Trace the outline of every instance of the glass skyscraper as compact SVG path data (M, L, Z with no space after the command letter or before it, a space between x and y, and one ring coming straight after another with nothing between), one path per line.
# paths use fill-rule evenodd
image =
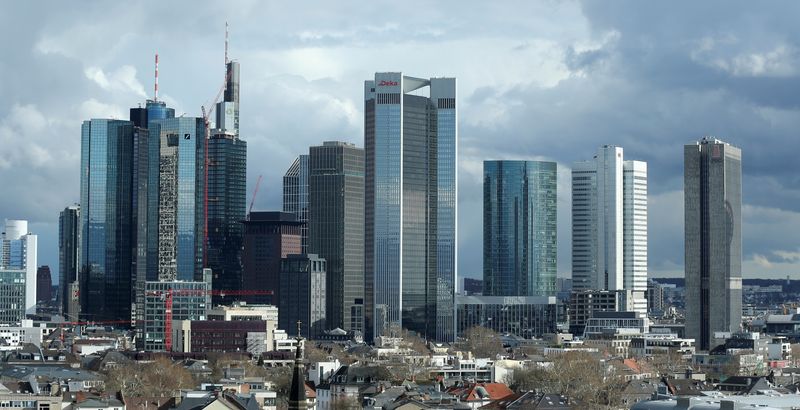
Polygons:
M376 73L374 80L365 81L365 331L367 339L384 334L391 327L404 327L429 339L452 342L455 333L453 293L456 276L455 252L456 244L456 165L457 149L456 79L452 78L423 79L405 76L400 73ZM429 97L420 94L427 86Z
M555 162L535 161L484 161L484 296L556 296L557 254L557 166Z
M133 282L132 243L134 227L132 217L133 123L128 121L104 119L85 120L82 126L81 161L80 264L80 282L83 286L80 293L81 315L89 320L119 320L131 317L131 302Z
M733 332L739 330L742 318L742 279L741 270L742 258L741 209L742 203L741 150L725 142L711 138L704 138L697 143L684 146L684 207L685 231L686 337L695 338L698 350L710 350L722 341L714 341L714 332Z
M309 204L309 155L299 155L286 172L283 177L283 212L288 212L293 214L297 217L297 222L301 222L301 240L302 254L308 253L308 226Z
M216 105L216 128L212 130L208 148L209 163L208 174L208 242L206 252L207 261L206 266L213 271L213 288L221 290L237 290L241 288L242 272L243 222L246 216L246 171L247 143L239 138L239 66L237 62L229 62L226 67L229 74L224 100ZM214 303L228 302L222 296L214 296Z
M364 265L364 150L348 143L340 142L325 142L320 146L311 146L309 155L308 216L308 252L327 260L326 289L326 322L328 329L336 328L363 331Z
M80 312L79 295L80 284L78 280L80 268L79 262L80 252L80 205L73 205L65 208L59 215L59 290L62 313L71 316L75 319Z
M37 270L37 235L31 234L28 230L28 223L24 220L5 220L5 226L0 239L0 268L9 271L22 271L24 276L24 290L23 299L24 303L21 307L23 314L36 314Z

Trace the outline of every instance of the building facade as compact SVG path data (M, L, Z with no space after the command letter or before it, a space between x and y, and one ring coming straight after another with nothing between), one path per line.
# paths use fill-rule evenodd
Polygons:
M695 143L684 146L684 185L686 312L686 337L695 339L698 350L710 350L713 346L714 332L732 332L740 329L742 311L741 260L742 256L741 227L742 182L741 175L741 149L719 140L707 137Z
M326 261L326 323L328 329L338 328L363 332L364 286L364 150L348 143L338 142L325 142L322 146L311 146L309 156L308 204L308 248L310 253L318 255Z
M281 296L278 308L280 328L290 333L300 324L300 333L304 338L314 339L323 334L328 327L326 323L326 260L313 254L305 255L289 255L281 260L280 279L280 292Z
M105 119L94 119L83 122L82 129L81 160L80 251L80 293L81 317L90 320L118 320L131 318L133 278L133 251L135 247L133 219L133 124L128 121Z
M12 325L20 323L26 318L26 298L27 272L23 269L18 269L0 268L0 324L5 325Z
M501 334L509 334L527 338L541 337L546 333L553 333L556 329L556 298L552 296L458 296L454 299L456 304L457 332L458 336L463 336L464 332L472 327L479 326L489 328Z
M36 298L37 304L48 304L52 298L52 280L50 268L48 265L42 265L37 270L37 279Z
M454 341L455 331L453 300L456 280L456 187L457 131L456 80L452 78L423 79L387 72L376 73L374 79L365 82L365 331L368 340L385 333L391 325L406 328L426 338L447 341ZM427 87L429 97L419 95Z
M65 208L59 215L59 299L62 313L67 317L77 318L80 312L79 294L80 290L79 276L80 236L80 205L73 205Z
M556 296L557 228L557 168L555 162L532 161L484 161L484 296Z
M589 290L628 290L632 292L634 310L643 314L647 313L647 302L644 294L647 286L647 172L646 163L639 161L624 161L622 147L607 145L600 148L592 160L575 162L572 172L572 253L573 289L578 291Z
M301 237L301 253L308 253L308 226L309 204L309 155L301 155L296 158L283 177L283 212L291 213L295 215L298 222L303 223L300 227Z
M570 333L578 335L583 334L587 322L593 317L596 312L627 312L632 310L633 304L631 295L632 291L620 290L611 291L609 290L586 290L584 291L573 291L570 296L569 309L569 325Z
M27 220L10 220L6 219L4 231L0 237L0 269L21 270L25 271L25 301L24 305L25 313L30 314L36 314L37 271L38 243L38 236L29 232Z
M210 272L205 270L205 281L148 281L145 285L144 297L145 301L144 316L138 319L141 324L142 336L137 339L137 348L149 351L158 351L171 350L172 346L168 348L167 343L167 317L166 312L167 300L171 300L173 329L176 322L187 320L205 320L211 305L211 293L212 285Z
M243 276L242 289L266 291L272 291L274 295L251 295L245 298L248 303L270 303L274 305L279 305L280 299L280 277L281 259L291 254L301 254L301 228L304 223L298 222L294 214L290 213L277 211L278 212L251 212L244 225Z

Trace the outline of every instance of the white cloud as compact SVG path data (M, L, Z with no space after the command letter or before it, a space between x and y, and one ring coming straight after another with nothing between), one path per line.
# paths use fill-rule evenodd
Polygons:
M133 94L134 97L146 98L147 96L142 85L136 77L137 72L136 68L130 65L123 65L116 70L107 74L100 68L95 66L87 67L84 71L85 77L100 86L103 90L111 92L128 93Z

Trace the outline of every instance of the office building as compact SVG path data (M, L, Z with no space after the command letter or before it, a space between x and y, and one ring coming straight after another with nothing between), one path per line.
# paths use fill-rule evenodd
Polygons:
M62 313L66 317L78 318L80 311L79 293L80 289L79 277L80 235L80 205L73 205L65 208L59 215L59 298Z
M244 352L251 353L255 357L267 351L268 345L266 341L267 323L262 320L242 320L226 321L204 320L183 320L176 323L173 329L173 352L197 353L216 352L223 353Z
M134 145L133 124L128 121L105 119L85 120L82 126L81 167L80 238L81 263L79 278L81 288L79 293L82 317L89 320L118 320L131 318L135 237L133 215L133 151Z
M696 340L698 350L709 350L713 348L713 337L715 332L734 332L740 329L742 310L742 281L741 277L742 239L741 229L742 185L741 150L725 142L711 138L704 138L696 143L684 146L685 279L686 283L685 303L686 307L686 336Z
M50 304L52 297L52 280L50 268L48 265L42 265L37 270L37 279L36 298L37 304Z
M390 326L400 326L429 339L451 342L455 338L454 295L456 279L456 191L457 131L456 80L452 78L421 79L388 72L375 74L374 79L365 82L365 329L367 341L384 334Z
M634 310L645 315L647 311L647 302L644 295L647 285L647 168L645 162L624 160L622 147L606 145L600 148L592 160L575 162L572 172L572 253L573 289L578 291L589 290L628 290L632 292Z
M168 300L171 304L172 322L170 326L173 330L178 322L186 320L206 320L208 312L211 307L212 286L210 270L206 269L203 273L204 281L146 281L144 293L145 305L142 317L136 318L140 323L143 337L137 338L137 348L149 351L171 351L174 346L174 340L170 340L172 346L168 346L167 333L167 316L166 311Z
M300 222L301 241L302 253L308 253L308 223L309 201L308 185L309 183L309 155L301 155L296 158L283 177L283 212L291 213L295 215L298 222Z
M323 334L326 329L326 261L314 254L306 255L289 255L281 260L280 277L280 299L278 307L279 319L279 327L288 332L296 328L300 321L300 334L306 338L313 339Z
M27 271L24 269L13 269L0 267L0 325L12 325L20 323L26 316L26 299Z
M479 279L468 278L464 277L463 280L463 295L482 295L483 291L483 280Z
M557 167L555 162L535 161L484 161L484 214L483 218L484 250L484 296L556 296L557 230Z
M632 311L633 303L631 291L621 290L586 290L582 291L573 291L570 296L569 309L569 325L570 333L577 335L583 334L587 322L593 317L596 312L625 312ZM638 311L637 313L640 317L642 316Z
M652 280L648 280L648 283L646 295L648 302L648 312L652 315L657 315L663 313L664 309L664 287L660 284Z
M319 146L310 147L308 193L309 203L308 220L308 251L326 260L326 322L328 329L339 328L346 330L363 331L364 269L364 150L343 142L326 142Z
M247 148L246 141L239 139L238 128L218 128L213 130L208 145L209 164L208 173L208 228L207 267L213 270L215 288L221 290L240 290L242 275L241 261L243 242L243 227L242 222L246 216L246 162ZM229 123L238 124L238 102L224 101L217 105L217 127L228 127ZM222 297L214 296L215 303L229 302Z
M554 333L556 329L556 300L554 296L457 296L455 297L457 324L457 333L459 337L463 336L464 332L472 327L479 326L491 329L501 334L509 334L527 338L541 337L547 333Z
M298 222L294 214L290 213L277 211L278 212L251 212L244 224L243 274L242 289L264 291L272 291L274 295L250 295L245 298L247 303L271 304L279 306L280 296L280 275L281 259L291 254L301 254L301 229L302 223Z
M205 191L204 172L205 150L204 140L205 128L203 118L181 117L148 121L149 140L157 139L159 148L157 181L158 181L157 209L158 267L158 280L172 281L177 280L189 281L200 280L203 263L205 221L204 196ZM156 179L151 177L151 182Z
M25 300L23 308L26 314L36 314L37 268L37 235L30 233L28 229L28 223L24 220L6 220L4 230L0 236L0 269L12 271L21 270L25 272Z

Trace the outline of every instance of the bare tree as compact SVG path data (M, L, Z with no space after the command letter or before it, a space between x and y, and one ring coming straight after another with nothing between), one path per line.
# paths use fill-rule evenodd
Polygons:
M131 397L139 397L146 396L150 397L171 396L176 390L194 387L194 382L190 373L179 363L174 363L169 359L161 357L149 364L132 363L110 369L106 373L106 390L111 391L120 391L123 395Z
M499 334L492 330L481 326L475 326L466 330L462 339L459 345L460 349L471 351L477 357L488 357L493 358L504 352L501 340Z
M650 365L652 366L655 373L660 376L664 376L685 370L688 363L684 359L682 353L674 350L668 350L667 352L659 354L655 354L650 357Z

